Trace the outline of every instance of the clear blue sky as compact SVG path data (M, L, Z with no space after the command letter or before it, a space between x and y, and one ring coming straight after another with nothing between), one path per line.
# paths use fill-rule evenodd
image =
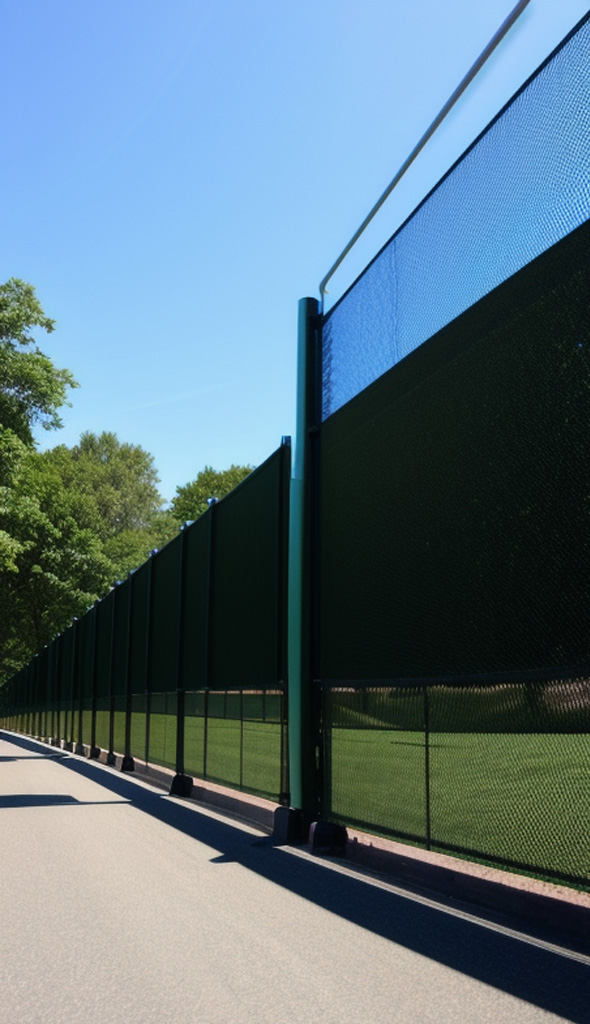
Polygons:
M110 430L153 453L166 500L208 464L222 470L232 463L260 464L294 428L297 300L316 293L319 282L452 91L514 5L515 0L0 0L0 87L3 111L0 192L3 201L0 280L18 276L34 284L47 314L58 321L55 333L39 341L57 365L71 368L80 384L64 414L64 430L39 437L41 447L75 443L83 430ZM532 0L523 16L380 214L329 289L334 300L508 98L588 10L588 0Z

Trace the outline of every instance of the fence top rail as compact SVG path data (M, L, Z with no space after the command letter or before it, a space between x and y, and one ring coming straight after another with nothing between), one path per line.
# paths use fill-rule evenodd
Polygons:
M508 32L523 12L530 0L519 0L483 50L417 143L398 171L320 283L319 288L321 313L324 311L323 305L328 283L368 226L433 135Z

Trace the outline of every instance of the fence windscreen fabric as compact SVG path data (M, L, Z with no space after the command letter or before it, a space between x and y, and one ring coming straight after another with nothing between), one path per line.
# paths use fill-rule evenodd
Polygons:
M286 679L286 607L282 597L285 587L287 568L286 500L285 449L281 449L214 508L211 555L212 563L211 586L211 652L209 668L211 686L224 689L242 685L250 689L276 685L277 681Z
M186 693L185 741L187 769L194 775L284 801L288 795L286 693L287 676L286 651L288 519L290 448L284 445L186 531L187 561L200 575L188 591L185 607L192 620L186 619L183 644L183 670ZM199 632L201 623L206 625L206 632Z
M590 603L590 303L590 21L588 16L507 106L375 259L322 323L322 422L315 445L318 503L315 522L314 599L317 612L313 667L322 725L321 805L326 818L435 849L590 888L590 853L582 823L590 819L590 799L585 781L590 757L590 663L587 626Z
M590 214L590 19L589 15L519 92L434 189L324 320L322 347L323 381L322 403L324 419L491 290L587 219Z
M283 801L288 799L286 704L286 635L290 446L286 443L250 474L235 491L214 505L122 581L6 685L1 692L0 716L9 727L36 733L79 752L88 748L92 757L104 752L112 765L119 754L128 771L137 759L183 773L185 767L196 775ZM179 746L183 746L183 765L179 765Z
M436 849L590 888L590 854L579 824L590 816L590 796L584 780L590 760L590 665L587 624L590 605L590 433L590 224L588 220L473 306L327 420L321 430L318 596L320 628L316 672L323 699L325 814L334 820Z
M322 424L321 462L319 678L339 680L417 678L466 673L572 667L588 661L587 611L590 604L590 501L588 488L590 399L590 222L585 223L452 323Z

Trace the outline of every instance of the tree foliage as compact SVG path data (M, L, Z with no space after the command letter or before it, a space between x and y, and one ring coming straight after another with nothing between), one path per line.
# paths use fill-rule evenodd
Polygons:
M158 490L158 478L153 456L139 446L119 441L116 434L111 432L94 433L86 432L81 435L79 443L71 449L63 445L46 452L44 457L57 471L66 486L73 487L94 500L99 518L96 528L105 540L124 531L142 529L150 525L162 506L163 500Z
M81 614L108 586L112 578L113 568L94 529L95 512L85 496L63 485L58 474L32 449L25 448L13 468L10 486L3 488L0 509L0 529L8 541L8 557L4 558L0 574L0 602L3 612L0 622L0 671L6 676L26 661L77 615Z
M208 499L213 498L219 499L225 496L247 477L252 471L253 466L240 466L232 464L227 470L217 471L207 465L197 476L195 480L184 485L176 488L176 494L171 503L171 511L180 523L197 519L208 508Z
M54 330L55 322L45 315L31 285L19 279L12 278L0 287L0 428L11 431L27 444L33 442L33 427L38 423L47 430L62 426L58 411L67 401L68 390L78 386L70 370L56 368L50 359L38 348L32 332L33 328L40 328L49 333Z
M58 446L41 456L59 476L63 486L84 496L88 507L92 509L93 528L112 567L112 579L120 578L145 561L154 547L162 547L178 530L179 524L172 513L163 509L163 499L157 488L158 478L152 455L139 446L120 441L113 432L103 432L98 435L86 431L75 447Z

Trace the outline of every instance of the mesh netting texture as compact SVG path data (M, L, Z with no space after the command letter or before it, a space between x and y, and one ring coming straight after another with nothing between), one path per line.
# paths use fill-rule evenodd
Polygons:
M400 229L324 320L322 347L322 414L323 420L484 295L590 217L590 15L503 110Z
M327 752L330 760L326 813L335 820L446 852L460 854L588 888L590 884L590 849L587 838L590 821L590 792L586 783L590 746L590 683L587 678L488 684L374 688L325 688L324 707Z

